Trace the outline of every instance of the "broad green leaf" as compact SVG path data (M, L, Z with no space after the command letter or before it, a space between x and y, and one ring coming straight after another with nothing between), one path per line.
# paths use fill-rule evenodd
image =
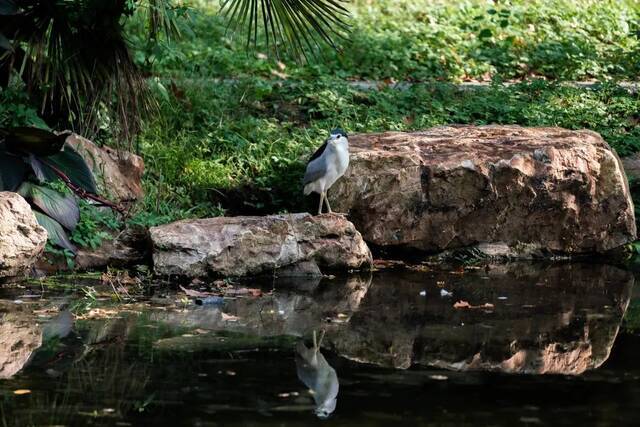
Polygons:
M55 190L26 182L19 188L18 192L30 201L34 205L50 217L55 220L68 230L72 232L78 224L80 214L78 206L73 197L63 195Z
M0 191L13 191L24 181L27 171L27 167L22 158L11 154L3 150L3 144L0 144Z
M0 32L0 48L3 49L7 50L11 50L13 49L10 41L5 35Z
M58 177L52 169L44 164L42 161L33 155L29 155L26 159L37 179L39 183L50 182L55 181Z
M18 12L18 8L15 0L0 0L0 15L13 15L17 13Z
M39 224L47 230L48 234L48 238L51 243L58 246L71 251L75 254L77 252L77 248L72 244L62 226L53 219L41 212L34 210L34 213Z
M62 148L66 139L70 133L65 133L58 135L52 132L46 130L33 127L15 127L13 128L5 129L5 143L8 150L15 153L22 154L33 154L39 156L49 156L58 153Z
M43 163L57 168L69 178L72 183L91 193L97 194L96 183L92 172L82 157L70 145L66 144L63 150L57 154L41 159Z

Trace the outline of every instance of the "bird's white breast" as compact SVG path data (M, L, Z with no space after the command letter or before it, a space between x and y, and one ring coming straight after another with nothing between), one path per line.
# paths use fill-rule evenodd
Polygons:
M329 165L325 179L325 188L331 187L345 172L349 163L348 143L344 140L331 145L327 150L328 164Z

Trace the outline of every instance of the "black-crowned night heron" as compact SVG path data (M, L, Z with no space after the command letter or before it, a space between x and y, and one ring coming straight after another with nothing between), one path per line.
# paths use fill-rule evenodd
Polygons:
M346 132L341 129L335 129L331 131L329 138L323 144L311 157L307 165L306 172L304 178L304 194L307 195L313 192L320 194L320 199L318 215L322 214L323 202L326 202L329 213L333 213L326 195L327 191L345 172L349 163L349 152L348 141Z
M324 331L323 332L319 342L316 341L316 333L314 330L313 335L313 347L309 348L300 340L296 346L296 368L298 377L309 389L312 393L316 406L314 413L320 418L326 418L334 412L336 408L339 385L337 374L335 370L330 366L320 351L320 347Z

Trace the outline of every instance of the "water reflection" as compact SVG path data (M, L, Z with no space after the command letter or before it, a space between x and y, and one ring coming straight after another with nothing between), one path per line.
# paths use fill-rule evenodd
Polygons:
M558 264L545 266L525 264L514 264L485 270L467 270L436 272L397 271L378 273L371 278L351 277L345 282L331 281L306 292L284 287L260 298L233 300L215 308L201 307L186 312L162 312L154 314L154 320L170 324L217 331L230 331L256 337L292 336L302 337L317 329L327 329L325 346L342 356L355 361L405 369L413 365L425 365L454 370L485 370L515 373L535 373L578 374L601 365L608 357L630 299L633 275L614 266L591 264ZM175 337L158 344L162 348L190 347L204 338ZM212 345L216 337L208 337L203 345Z
M20 290L0 300L0 400L19 388L34 390L29 400L3 402L6 418L19 424L83 424L101 417L137 425L152 413L157 423L208 425L213 421L227 425L253 422L256 413L271 417L275 426L281 413L306 413L312 403L319 417L350 410L381 412L390 386L401 398L393 405L405 406L434 374L433 366L464 373L435 371L438 377L480 380L469 370L535 374L581 374L599 367L608 359L629 302L634 276L620 267L594 264L566 264L544 265L516 264L488 269L461 269L453 271L391 271L331 280L279 282L265 286L263 296L227 299L221 304L204 305L184 304L173 292L148 304L102 307L108 318L84 315L74 318L60 307L75 306L68 298L62 303L45 299L17 304ZM555 381L552 376L508 376L518 382L497 393L504 401L526 381ZM458 391L473 401L479 397L465 385L447 383L452 395L441 400L441 407L457 402L451 397ZM311 337L314 331L326 331L324 337L308 348L300 340ZM336 409L338 387L337 369L340 373L340 406ZM582 387L583 382L564 382L567 387ZM220 419L222 413L233 413L233 417ZM580 395L580 389L566 395ZM411 411L422 411L420 404Z
M331 329L328 334L328 342L339 354L354 360L401 368L417 364L456 370L488 370L515 373L536 373L577 374L599 366L608 358L630 299L633 275L614 266L591 264L574 264L552 265L544 267L526 264L516 264L497 267L487 271L466 271L433 273L427 276L408 273L386 273L377 275L359 309L352 317L347 327ZM452 298L439 296L442 287L453 293ZM472 308L454 308L455 302L467 302Z
M318 417L322 419L328 418L336 409L338 390L339 392L339 382L335 369L331 367L320 350L321 343L324 336L324 332L322 333L319 341L317 341L316 331L313 332L313 345L309 349L302 340L298 341L296 345L296 356L295 360L297 376L309 389L315 402L315 412Z

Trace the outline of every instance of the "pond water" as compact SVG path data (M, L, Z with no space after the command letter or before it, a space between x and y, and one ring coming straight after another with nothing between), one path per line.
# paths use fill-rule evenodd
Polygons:
M265 282L245 282L225 290L225 298L203 295L193 298L178 290L156 285L145 291L130 280L90 280L65 276L45 285L37 282L0 288L0 419L4 425L267 425L271 426L345 425L640 425L640 334L624 316L637 311L639 293L633 289L634 274L618 267L593 263L559 264L512 264L488 268L462 267L450 270L398 269L326 279L276 279Z

